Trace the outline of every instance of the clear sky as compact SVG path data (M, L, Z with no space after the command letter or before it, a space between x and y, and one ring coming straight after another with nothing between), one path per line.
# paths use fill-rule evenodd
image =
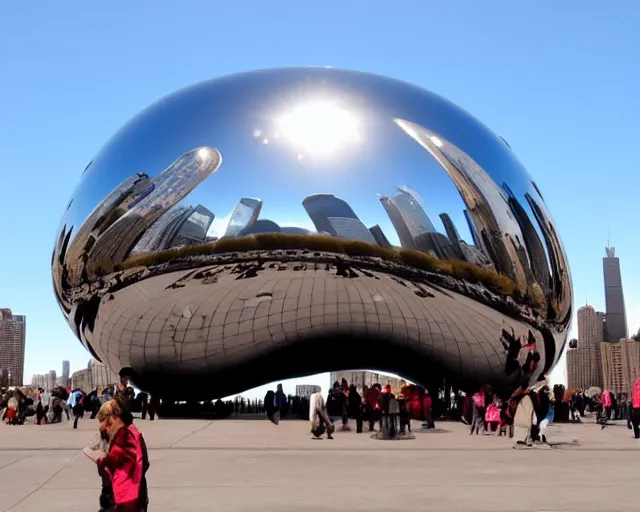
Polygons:
M444 2L408 0L396 3L375 1L272 2L170 1L53 2L43 1L2 3L0 7L0 147L2 158L0 189L0 306L28 316L25 379L53 368L60 372L62 359L70 359L73 371L86 366L89 356L69 330L55 302L51 286L50 261L57 224L84 167L108 138L136 113L163 95L198 81L243 70L294 65L329 65L379 73L412 82L442 95L463 107L505 138L538 183L553 214L567 250L573 276L576 308L587 302L603 310L602 256L609 237L621 260L630 331L640 328L640 271L634 261L640 252L637 206L640 177L637 166L640 107L640 2L621 0L613 7L599 1L522 3L509 0ZM327 374L301 380L328 386ZM563 361L553 379L564 380Z

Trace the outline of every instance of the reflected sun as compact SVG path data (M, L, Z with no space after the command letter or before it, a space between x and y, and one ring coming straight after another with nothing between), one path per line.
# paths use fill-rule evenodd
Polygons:
M357 120L351 113L329 101L315 101L298 106L285 114L277 122L279 134L291 144L299 154L303 154L321 156L325 155L329 156L349 145L359 142Z

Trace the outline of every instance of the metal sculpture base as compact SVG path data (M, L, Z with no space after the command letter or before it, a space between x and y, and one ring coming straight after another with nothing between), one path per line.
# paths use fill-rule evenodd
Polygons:
M411 432L399 432L394 435L386 435L382 432L374 432L370 437L377 440L410 440L415 439L415 435Z
M420 433L434 434L447 433L451 433L451 431L446 429L436 428L421 428L416 430L413 432Z

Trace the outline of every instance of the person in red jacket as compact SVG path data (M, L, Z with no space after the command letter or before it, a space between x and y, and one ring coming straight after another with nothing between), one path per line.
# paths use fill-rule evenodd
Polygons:
M98 414L101 430L105 431L110 440L108 452L97 460L98 469L101 476L106 475L110 479L113 491L113 495L116 506L114 511L129 512L139 512L147 509L146 482L145 474L148 467L148 460L146 460L146 448L141 434L133 424L122 420L123 412L115 399L103 404Z
M432 411L433 403L432 399L429 394L426 388L424 394L422 401L423 401L422 405L424 422L421 428L426 428L431 429L435 428Z
M640 439L640 376L635 381L633 385L631 399L631 403L630 420L633 430L635 439Z

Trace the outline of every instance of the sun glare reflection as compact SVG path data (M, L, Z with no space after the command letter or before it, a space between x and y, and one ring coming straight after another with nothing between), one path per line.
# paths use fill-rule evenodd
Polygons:
M316 155L331 155L347 146L359 142L357 119L346 110L328 101L317 101L304 104L288 112L278 120L279 133L301 154Z

